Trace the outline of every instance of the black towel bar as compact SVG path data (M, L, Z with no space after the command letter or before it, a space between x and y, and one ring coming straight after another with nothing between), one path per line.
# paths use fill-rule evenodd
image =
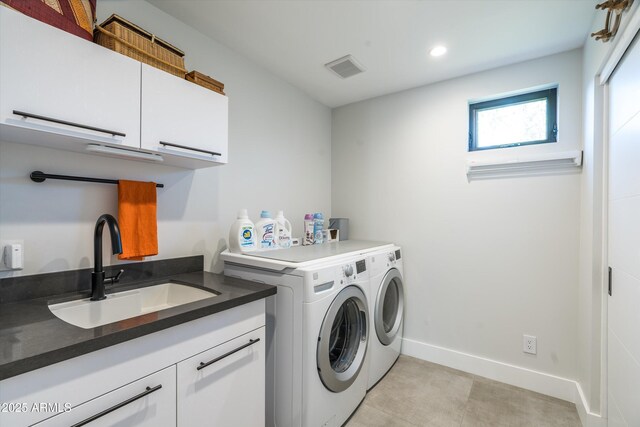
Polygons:
M83 177L63 175L47 174L41 171L33 171L30 175L31 180L35 182L43 182L47 179L51 179L66 180L74 181L93 182L97 183L118 184L118 180L95 178L87 177ZM164 188L164 184L156 184L156 188Z

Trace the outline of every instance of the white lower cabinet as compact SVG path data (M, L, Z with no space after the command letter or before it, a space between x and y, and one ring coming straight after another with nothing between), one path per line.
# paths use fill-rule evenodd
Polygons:
M265 413L264 409L265 399L265 327L256 330L231 340L183 361L177 364L177 417L179 427L204 426L214 425L221 427L261 427L265 425Z
M101 426L156 427L168 427L175 426L176 414L176 366L174 365L110 392L37 424L38 427L77 427L87 425L99 427Z
M73 426L88 420L87 426L156 427L174 426L189 427L264 427L265 421L265 300L258 300L128 341L0 381L0 402L27 409L20 412L0 412L0 426L20 427L33 426ZM62 413L66 403L71 409Z

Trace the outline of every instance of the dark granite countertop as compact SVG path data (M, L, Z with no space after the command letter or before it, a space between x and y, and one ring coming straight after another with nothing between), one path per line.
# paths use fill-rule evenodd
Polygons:
M11 377L171 327L276 294L276 287L258 283L201 271L191 271L159 277L153 277L137 282L128 282L110 289L108 293L127 290L171 281L212 290L219 294L214 298L206 299L90 329L85 329L71 325L55 317L48 308L48 304L87 297L86 291L68 293L0 303L0 380Z

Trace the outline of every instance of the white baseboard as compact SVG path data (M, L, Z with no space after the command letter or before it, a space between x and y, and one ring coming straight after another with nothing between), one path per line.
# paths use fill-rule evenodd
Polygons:
M576 381L486 358L405 338L403 338L401 353L410 356L470 373L501 382L557 398L574 403L584 427L602 427L606 425L605 420L597 414L591 412L581 387Z
M577 411L583 426L586 427L606 427L607 424L605 419L598 414L591 412L589 403L587 401L581 386L577 381L576 384L576 390L575 403Z

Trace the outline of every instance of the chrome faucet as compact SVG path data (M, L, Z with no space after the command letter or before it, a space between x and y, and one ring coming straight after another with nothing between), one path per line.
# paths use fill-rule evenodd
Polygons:
M97 301L105 299L105 282L109 280L112 284L118 282L124 270L120 270L117 275L105 278L105 273L103 268L102 251L102 235L105 222L109 229L113 254L122 254L122 247L119 227L115 218L111 215L107 214L103 214L98 219L95 226L94 243L94 270L91 277L91 301Z

